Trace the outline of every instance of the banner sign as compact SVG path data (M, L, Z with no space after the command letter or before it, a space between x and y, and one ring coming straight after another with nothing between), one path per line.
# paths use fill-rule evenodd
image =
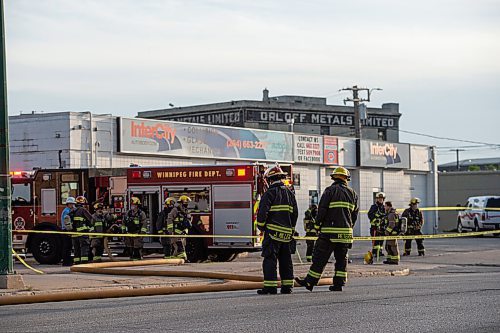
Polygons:
M408 169L410 166L410 144L392 143L381 141L372 141L362 140L360 144L360 166L367 166L380 167L395 168Z
M330 136L324 136L324 164L333 165L338 165L339 161L338 160L338 138Z
M294 137L294 158L295 162L300 163L310 163L323 164L323 141L322 137L318 136L304 135L299 135L295 134Z
M280 161L293 162L293 138L291 133L266 131L262 130L214 126L135 118L120 118L120 152L129 153L163 155L196 158L212 158L236 160L269 161Z

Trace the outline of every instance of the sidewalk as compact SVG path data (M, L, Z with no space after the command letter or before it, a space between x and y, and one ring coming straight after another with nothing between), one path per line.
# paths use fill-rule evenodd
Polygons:
M70 267L65 267L50 265L38 265L33 258L27 257L26 262L46 274L40 275L30 270L16 260L14 268L17 273L22 275L26 288L22 290L0 290L0 297L6 295L34 295L50 293L93 290L94 291L116 289L133 289L159 287L221 284L224 280L218 280L198 278L185 278L154 276L134 276L76 273L70 271ZM258 254L251 254L237 259L233 262L188 263L183 265L147 266L124 268L130 270L142 269L147 270L176 270L214 272L241 274L258 276L262 275L262 262ZM359 259L348 265L349 278L354 278L380 276L409 275L409 265L391 266L379 264L371 265L364 265ZM295 258L294 270L296 276L306 276L310 263L301 263ZM333 265L329 263L322 277L331 277L333 272ZM145 259L158 259L160 256L149 256Z

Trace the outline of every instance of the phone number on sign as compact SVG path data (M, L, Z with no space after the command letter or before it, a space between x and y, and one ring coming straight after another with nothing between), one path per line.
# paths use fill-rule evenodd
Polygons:
M240 149L244 148L251 149L265 149L269 143L265 142L258 141L238 140L227 140L227 147L236 147Z

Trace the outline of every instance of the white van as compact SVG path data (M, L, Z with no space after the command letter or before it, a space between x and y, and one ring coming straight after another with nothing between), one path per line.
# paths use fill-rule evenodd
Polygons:
M485 196L469 197L464 210L458 212L457 227L458 232L461 233L467 230L478 231L485 230L500 229L500 196L493 196ZM491 210L490 208L495 208L495 210Z

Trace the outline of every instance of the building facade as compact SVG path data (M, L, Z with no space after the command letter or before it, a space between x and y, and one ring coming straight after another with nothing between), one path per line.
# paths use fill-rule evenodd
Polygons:
M262 101L243 100L184 107L174 107L166 109L138 112L138 117L144 118L216 125L231 126L309 134L354 137L355 129L354 107L328 105L326 98L297 96L283 96L269 97L269 91L265 88ZM380 108L366 108L366 118L361 120L361 135L363 139L399 142L399 105L395 103L386 103Z
M338 164L347 167L352 173L352 186L360 194L360 210L367 211L373 202L375 193L383 190L397 208L406 208L411 197L420 197L423 206L437 206L437 172L433 147L372 140L357 140L351 137L306 134L278 131L176 122L171 121L135 118L115 117L111 115L97 115L86 112L59 112L61 113L29 114L9 117L11 170L30 170L35 167L48 168L108 168L127 167L133 164L145 166L177 166L181 165L263 163L271 165L276 162L293 164L294 182L300 213L298 230L303 235L302 220L305 212L311 203L317 203L324 189L331 184L329 174ZM438 229L437 212L425 212L426 223L424 228L426 233L435 233ZM362 212L355 228L355 235L369 235L369 223L366 212Z

